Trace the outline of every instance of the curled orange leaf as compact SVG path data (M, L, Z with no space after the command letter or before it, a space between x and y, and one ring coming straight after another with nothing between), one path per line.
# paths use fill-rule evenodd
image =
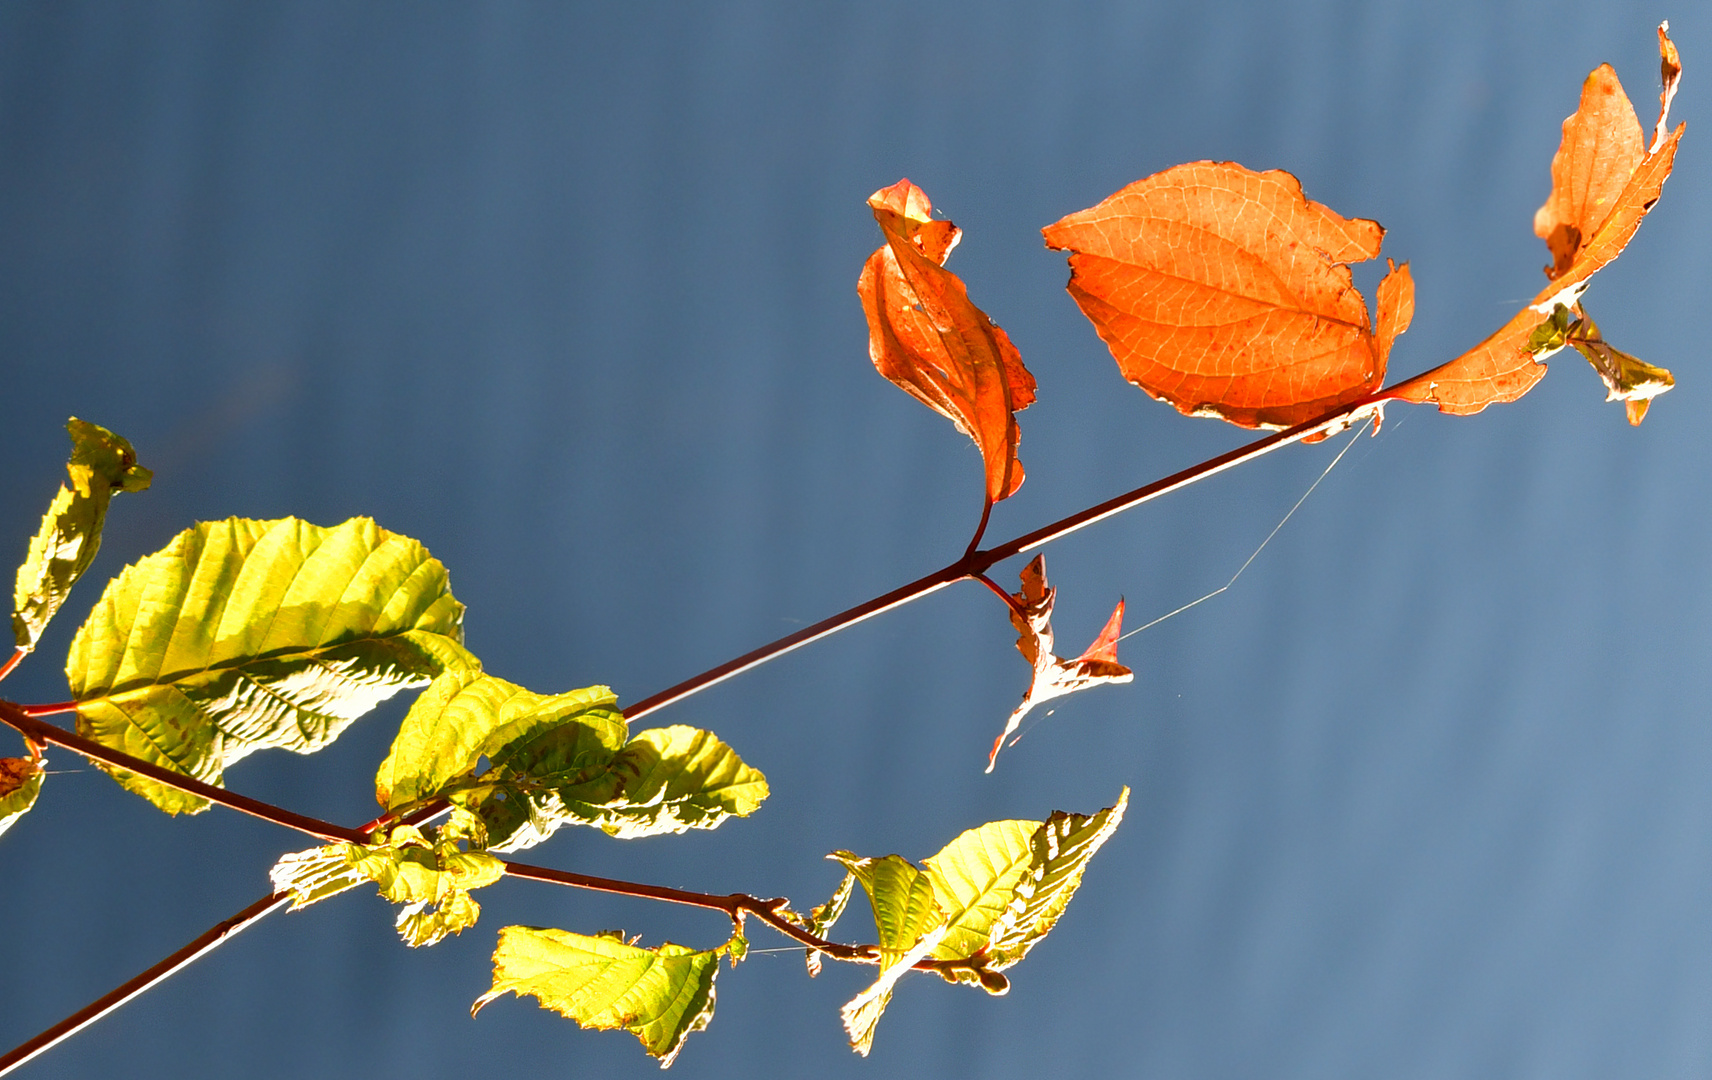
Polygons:
M1386 391L1384 396L1417 403L1433 403L1449 414L1472 414L1491 404L1513 402L1533 387L1546 372L1542 360L1566 341L1535 334L1560 307L1575 309L1592 276L1619 255L1657 201L1671 170L1684 125L1668 130L1668 110L1680 79L1681 63L1665 23L1658 30L1663 88L1652 143L1646 146L1636 112L1610 65L1600 65L1584 82L1577 111L1564 121L1561 143L1552 161L1552 191L1533 219L1535 232L1546 242L1554 261L1545 270L1551 283L1501 329L1467 353ZM1649 367L1649 393L1669 388L1669 372ZM1594 362L1615 398L1636 401L1612 381L1607 371ZM1638 424L1646 405L1628 405L1630 421Z
M942 266L961 233L951 222L931 219L932 205L923 191L906 179L874 193L868 200L887 242L866 261L857 286L870 329L870 357L882 375L949 419L975 442L984 460L987 506L1014 494L1025 474L1016 453L1020 435L1014 414L1034 402L1035 383L1007 335L968 299L965 284Z
M1245 427L1285 427L1311 419L1372 393L1381 385L1391 342L1406 327L1413 309L1413 286L1405 268L1394 267L1379 291L1379 311L1373 326L1346 264L1376 257L1384 232L1376 222L1345 218L1304 196L1296 178L1283 171L1256 172L1234 163L1197 162L1172 168L1129 185L1096 206L1067 216L1042 231L1048 247L1069 250L1072 276L1068 289L1112 352L1125 378L1189 415L1214 415Z
M1046 583L1043 555L1035 557L1020 573L1021 590L1011 596L1013 603L1010 617L1019 634L1017 648L1033 669L1030 687L990 749L986 772L990 773L1006 738L1011 736L1034 706L1095 685L1131 682L1134 673L1117 661L1117 644L1122 628L1124 604L1121 598L1104 627L1085 651L1075 658L1067 661L1053 654L1054 642L1051 617L1057 591Z

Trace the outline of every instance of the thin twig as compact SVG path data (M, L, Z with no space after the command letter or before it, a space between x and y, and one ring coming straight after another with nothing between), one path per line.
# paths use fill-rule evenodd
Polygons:
M0 663L0 681L8 676L31 650L18 645L10 657Z
M995 582L983 572L973 575L974 579L985 586L1003 601L1010 610L1026 622L1028 618L1028 614L1017 598Z
M998 562L1062 538L1105 519L1322 432L1334 432L1382 408L1385 401L1372 397L1342 407L1321 417L1265 437L986 550L972 551L949 565L887 593L776 640L639 701L623 711L626 719L635 720L812 642L937 591L961 579L981 574Z
M752 915L779 932L818 952L849 962L875 964L881 962L878 945L848 945L830 941L813 934L784 915L789 903L785 898L764 899L741 893L722 895L710 894L586 875L502 859L508 876L722 911L735 921L743 916ZM969 968L969 960L939 961L924 959L912 965L916 969L934 971Z
M366 844L368 834L295 812L203 782L113 749L33 717L14 703L0 701L0 720L39 742L61 746L93 760L122 770L139 774L180 791L207 799L211 802L323 839Z
M212 927L175 952L136 976L0 1057L0 1078L42 1053L86 1028L230 940L239 933L289 904L292 898L290 892L275 892L256 901L234 915ZM400 818L403 824L422 824L447 809L444 802L420 807ZM382 815L360 830L364 835L386 824L390 815Z
M188 944L145 971L8 1052L0 1056L0 1077L5 1075L117 1009L290 902L290 894L281 892L264 897L206 931Z
M17 707L25 716L38 717L71 713L76 711L77 701L66 701L57 703L22 705Z

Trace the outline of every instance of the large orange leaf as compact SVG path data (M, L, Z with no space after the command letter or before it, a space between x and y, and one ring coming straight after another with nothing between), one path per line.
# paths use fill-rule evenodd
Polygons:
M1282 171L1255 172L1235 163L1197 162L1172 168L1129 185L1093 208L1069 215L1042 231L1048 247L1069 250L1072 276L1068 289L1114 355L1125 378L1187 414L1216 416L1246 427L1286 427L1311 419L1370 394L1382 384L1390 343L1406 327L1413 308L1413 285L1405 268L1394 267L1380 289L1375 327L1346 264L1374 258L1384 234L1377 222L1345 218L1304 196L1296 178Z
M1577 111L1564 121L1561 143L1552 161L1553 189L1533 220L1536 234L1546 241L1554 262L1545 269L1551 283L1501 329L1467 353L1386 391L1385 396L1418 403L1435 403L1446 413L1472 414L1491 404L1513 402L1532 388L1547 371L1540 361L1567 342L1564 335L1534 335L1559 307L1576 307L1593 274L1619 256L1659 197L1671 169L1684 124L1667 133L1668 110L1680 77L1680 59L1663 23L1658 32L1664 86L1652 144L1645 147L1637 114L1610 65L1601 65L1585 79ZM1646 412L1639 390L1622 388L1597 361L1593 364L1610 387L1612 399L1626 399L1632 424ZM1644 388L1649 396L1670 387L1669 372L1648 367L1653 376Z
M865 263L858 286L870 330L870 355L881 374L951 421L977 444L985 464L987 506L1010 495L1021 485L1025 474L1016 454L1020 434L1014 414L1034 402L1035 383L1007 335L968 299L965 284L942 266L961 233L951 222L931 219L932 205L923 191L906 179L874 193L868 201L887 241Z

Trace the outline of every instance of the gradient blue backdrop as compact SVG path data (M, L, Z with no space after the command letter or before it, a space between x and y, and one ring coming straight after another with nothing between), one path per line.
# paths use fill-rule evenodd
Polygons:
M423 541L450 566L472 645L494 672L544 692L604 681L628 701L942 564L960 551L978 511L979 463L967 440L872 372L854 278L879 238L863 199L907 175L967 232L951 266L1015 340L1041 387L1021 426L1029 483L994 515L1001 539L1242 442L1247 433L1177 415L1126 384L1062 288L1066 269L1036 230L1159 168L1204 157L1293 170L1313 199L1387 225L1386 253L1412 261L1420 306L1392 361L1406 375L1470 347L1536 292L1546 251L1530 231L1563 119L1591 67L1612 61L1650 125L1658 86L1653 24L1671 16L1688 71L1677 109L1691 127L1661 206L1587 299L1609 338L1681 379L1637 431L1573 356L1523 402L1464 420L1406 407L1354 450L1230 593L1124 643L1135 684L1069 699L983 777L984 750L1027 681L1001 608L979 587L956 588L662 713L718 732L772 779L763 812L716 832L629 843L562 833L539 861L659 883L820 901L838 878L829 849L924 856L979 821L1103 807L1128 783L1132 810L1062 922L999 1000L919 976L904 981L866 1063L846 1050L836 1012L871 972L844 966L808 982L797 952L762 954L720 978L718 1014L674 1066L687 1077L1688 1078L1712 1071L1712 725L1708 725L1712 371L1705 362L1712 28L1705 5L1546 0L988 3L507 5L9 3L0 8L0 512L17 558L61 472L69 414L124 432L158 474L153 491L117 502L99 563L41 650L4 687L18 701L63 698L58 656L106 577L198 518L295 514L326 524L360 513ZM515 881L483 891L480 926L429 951L401 947L385 904L359 893L265 924L29 1069L27 1077L644 1076L654 1068L629 1035L592 1033L512 998L469 1020L498 927L517 921L714 944L720 918ZM37 809L0 842L0 1044L17 1043L267 891L266 867L304 839L223 811L170 821L63 752ZM1137 625L1223 583L1337 450L1298 448L1052 547L1065 643L1086 641L1121 593ZM236 789L352 824L373 814L370 779L403 706L394 702L317 758L259 754L228 776ZM868 937L859 903L841 931Z

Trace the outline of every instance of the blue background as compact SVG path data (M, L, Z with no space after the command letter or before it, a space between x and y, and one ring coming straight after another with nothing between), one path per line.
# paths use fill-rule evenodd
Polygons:
M1708 725L1712 374L1705 362L1712 25L1703 6L1600 2L988 3L156 5L9 3L0 10L0 503L17 558L62 471L67 415L126 433L158 476L153 491L117 502L97 567L5 695L27 702L66 696L57 658L105 578L197 519L295 514L326 525L360 513L422 540L450 566L472 646L495 673L543 691L608 682L627 702L945 563L961 551L979 509L980 465L967 440L872 372L854 278L879 238L863 199L906 175L967 232L950 265L1016 342L1041 387L1022 423L1027 485L994 514L1000 540L1248 440L1247 432L1178 415L1126 384L1062 288L1066 269L1036 230L1170 164L1207 157L1294 171L1312 199L1387 225L1386 253L1412 262L1420 303L1392 369L1410 375L1470 347L1535 293L1547 252L1531 231L1560 129L1590 68L1611 60L1650 126L1657 95L1654 23L1669 15L1688 70L1676 110L1691 126L1660 208L1587 297L1608 338L1681 379L1636 431L1573 355L1524 401L1464 420L1397 406L1379 439L1362 440L1230 592L1123 644L1136 682L1068 699L983 777L984 750L1027 683L1004 612L985 590L963 585L722 686L649 721L711 727L771 778L769 804L721 830L631 843L561 833L535 861L657 883L821 901L839 877L827 850L924 856L980 821L1100 808L1130 784L1131 812L1059 926L997 999L918 976L903 982L867 1063L845 1049L836 1010L872 972L842 965L808 982L797 951L760 954L720 979L717 1017L678 1059L677 1076L1703 1077L1712 1067L1712 725ZM510 880L483 891L481 925L428 951L405 950L367 890L262 925L24 1072L37 1077L641 1076L654 1068L628 1034L596 1034L509 997L470 1021L497 928L516 921L714 945L721 917ZM224 811L168 820L62 751L38 807L0 842L0 1045L21 1041L267 891L266 867L304 839ZM1061 641L1080 648L1122 594L1136 626L1224 583L1331 458L1340 442L1291 450L1051 547ZM394 701L317 758L258 754L228 775L234 789L353 825L373 815L371 777L405 704ZM869 938L859 901L840 933Z

